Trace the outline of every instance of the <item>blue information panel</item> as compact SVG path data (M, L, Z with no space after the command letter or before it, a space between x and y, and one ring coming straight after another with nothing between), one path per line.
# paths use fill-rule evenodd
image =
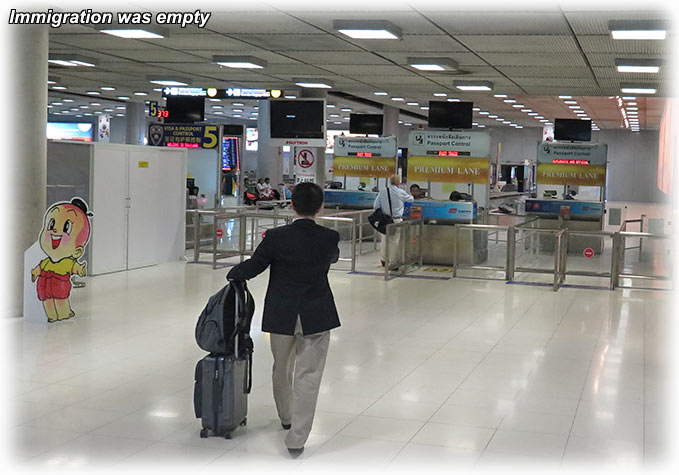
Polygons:
M477 202L471 202L432 201L426 200L422 200L404 204L404 216L410 217L413 207L421 209L421 215L423 219L452 220L458 221L461 220L468 221L477 218Z
M603 202L590 202L571 200L526 200L526 201L525 207L526 213L558 216L562 206L569 207L571 216L584 217L601 217L604 212Z
M358 208L372 208L372 207L377 195L375 192L361 191L326 190L324 191L324 198L325 206L334 206Z
M224 136L222 139L222 170L225 171L231 170L235 171L239 169L239 137L234 137Z

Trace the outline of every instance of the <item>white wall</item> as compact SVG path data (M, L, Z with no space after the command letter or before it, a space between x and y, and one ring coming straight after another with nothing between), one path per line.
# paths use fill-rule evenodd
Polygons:
M219 158L218 153L218 149L188 149L187 168L187 176L195 177L195 185L200 188L199 193L204 194L208 200L207 208L215 208L215 195L217 191L218 162Z

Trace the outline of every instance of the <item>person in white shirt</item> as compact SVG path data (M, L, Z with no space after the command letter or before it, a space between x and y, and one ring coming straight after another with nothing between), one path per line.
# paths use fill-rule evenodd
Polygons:
M414 201L413 196L399 187L401 182L399 175L395 174L388 179L390 184L379 192L374 202L373 209L381 208L384 214L392 217L395 223L402 222L402 218L404 210L404 203ZM382 265L385 265L385 236L381 234L381 241L380 252ZM390 249L397 249L400 242L398 233L389 242ZM391 205L390 207L389 197L391 200Z

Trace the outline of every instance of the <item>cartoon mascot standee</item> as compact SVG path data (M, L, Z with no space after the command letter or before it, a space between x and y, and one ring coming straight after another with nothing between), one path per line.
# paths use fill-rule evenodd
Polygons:
M71 275L85 276L87 263L77 261L83 255L90 236L90 218L93 214L88 212L87 205L81 198L74 198L69 202L59 202L54 204L46 211L42 230L39 237L40 247L48 257L42 260L31 272L31 282L37 281L37 290L38 298L42 304L49 323L72 318L75 314L70 305Z

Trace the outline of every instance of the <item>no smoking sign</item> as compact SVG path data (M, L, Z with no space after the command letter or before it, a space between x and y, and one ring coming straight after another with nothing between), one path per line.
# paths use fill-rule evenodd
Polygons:
M309 149L301 149L297 155L297 162L301 168L310 168L314 164L315 160L315 156L313 152Z

